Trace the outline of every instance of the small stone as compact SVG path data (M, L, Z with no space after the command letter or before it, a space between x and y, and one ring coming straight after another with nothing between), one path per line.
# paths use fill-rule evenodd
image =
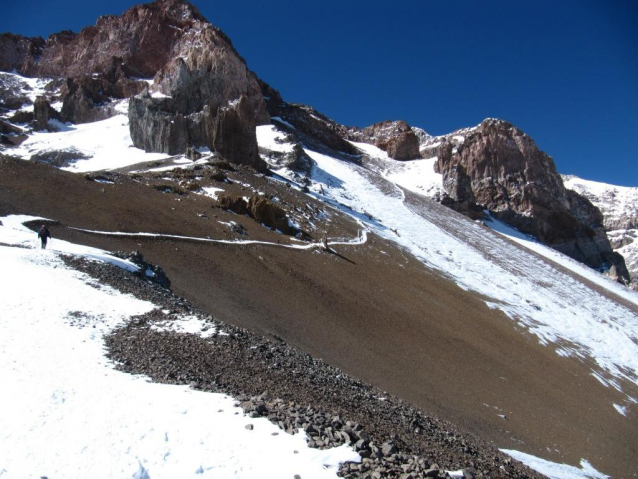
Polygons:
M253 430L254 428L255 427L251 424L248 424L244 427L248 430Z

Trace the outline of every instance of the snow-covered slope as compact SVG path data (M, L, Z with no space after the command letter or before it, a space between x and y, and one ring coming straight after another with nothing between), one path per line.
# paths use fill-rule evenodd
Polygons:
M625 399L621 404L608 404L624 417L634 408L638 400L638 294L606 278L583 265L539 243L496 221L488 222L499 234L492 232L481 223L473 223L438 204L401 186L399 182L420 193L423 189L415 186L408 167L383 169L384 154L369 145L357 145L373 157L367 167L344 161L316 151L305 150L315 163L311 175L310 194L350 214L368 230L403 247L428 266L451 278L462 288L479 293L490 307L501 310L514 322L536 336L541 343L554 349L558 355L577 358L590 367L591 374L606 386L623 392ZM595 287L622 298L633 306L624 306L599 291ZM538 468L540 462L529 459L529 464ZM555 477L571 477L557 471ZM513 240L524 247L517 246L508 240ZM295 181L292 171L288 179ZM560 269L558 264L574 274ZM517 457L525 461L525 454Z
M85 172L106 169L115 169L138 163L155 161L169 157L160 153L147 153L140 149L133 147L129 131L128 106L128 100L119 103L115 111L119 113L108 119L91 123L75 125L51 121L54 127L60 131L50 132L34 132L20 147L10 150L11 154L28 160L34 155L62 151L73 151L78 153L77 158L69 158L69 165L63 168L69 171L78 172Z
M638 289L638 188L616 186L603 183L585 180L572 175L564 175L563 178L565 186L588 198L602 212L606 231L613 248L625 258L626 264L631 276L633 289Z
M361 460L348 445L326 451L307 447L305 433L280 435L278 427L265 418L247 418L232 397L192 390L187 387L152 383L147 378L118 372L104 356L104 336L136 315L151 311L155 306L97 283L90 278L66 267L58 255L62 252L109 261L128 268L136 267L102 251L52 239L50 250L39 250L34 233L21 224L35 218L12 216L3 218L0 228L0 256L5 274L0 275L2 310L0 317L0 382L3 387L0 412L0 476L4 479L32 477L170 478L185 477L243 478L250 477L278 478L283 477L323 478L336 477L339 462ZM202 334L202 319L187 317L168 320L162 327L192 334Z
M593 361L592 374L605 384L626 391L626 402L616 408L620 410L635 403L638 397L638 321L635 311L621 305L531 253L488 231L482 223L474 223L421 196L409 193L399 186L368 168L313 151L305 150L315 163L310 189L313 195L351 214L369 230L402 246L427 265L454 279L462 288L484 295L489 306L503 311L514 321L524 326L544 344L553 346L560 355L578 357L587 362ZM567 267L578 276L584 278L638 307L638 294L597 274L587 267L533 241L529 248Z

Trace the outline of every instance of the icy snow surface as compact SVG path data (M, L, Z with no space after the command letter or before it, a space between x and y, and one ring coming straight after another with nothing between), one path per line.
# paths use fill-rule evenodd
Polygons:
M529 467L545 475L551 479L607 479L610 477L601 473L591 466L589 462L585 460L581 460L581 468L579 468L565 464L558 464L518 451L501 449L502 452L525 464Z
M143 162L154 161L167 158L169 155L158 153L147 153L140 149L133 147L129 131L128 108L128 100L120 103L117 107L120 114L105 120L91 123L74 125L55 122L61 131L55 132L35 132L19 147L12 150L12 154L27 160L36 153L47 151L67 149L71 146L90 158L78 160L70 166L62 169L74 172L84 172L120 168Z
M285 141L286 137L286 134L280 131L273 125L263 125L256 128L257 139L259 147L271 151L285 153L289 153L293 151L293 144Z
M369 156L376 159L379 163L377 168L383 177L396 184L410 191L432 198L437 196L443 192L442 184L443 182L442 175L434 171L434 165L437 161L437 157L423 159L404 161L398 161L389 157L386 152L373 145L362 143L351 142L354 146L363 151Z
M4 479L32 477L169 478L196 477L233 478L277 478L284 477L323 478L336 477L338 463L345 461L360 461L360 457L346 445L326 451L307 448L305 434L288 435L264 418L250 419L242 414L232 397L191 390L187 387L151 383L146 377L129 375L116 370L104 356L104 336L132 316L150 311L154 305L98 284L87 276L64 267L56 251L31 247L35 233L19 226L19 222L28 218L4 217L0 229L0 253L4 274L0 275L2 310L0 317L0 383L3 387L0 411L0 477ZM74 244L75 251L80 252L83 247ZM246 424L253 424L254 430L245 429ZM9 247L5 244L21 245L26 247Z
M316 162L312 172L311 194L352 215L368 229L408 250L426 265L453 279L460 287L484 295L488 306L498 309L536 335L542 344L551 345L559 355L577 357L592 366L592 374L608 387L613 387L627 394L625 407L634 404L638 382L638 319L634 312L594 291L581 282L489 230L483 226L452 213L444 207L402 189L366 168L307 149L306 153ZM535 244L534 249L566 266L577 274L593 281L637 305L638 295L613 283L587 268L544 246Z

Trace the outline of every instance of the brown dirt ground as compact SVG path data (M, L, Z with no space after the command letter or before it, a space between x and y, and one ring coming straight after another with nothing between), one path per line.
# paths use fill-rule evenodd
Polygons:
M0 159L0 214L30 214L57 220L61 223L50 228L54 239L58 238L112 250L140 250L150 262L160 265L171 279L173 290L221 320L280 338L300 349L420 407L428 413L450 421L503 448L516 449L554 461L577 465L583 457L599 470L615 477L633 477L638 470L638 421L635 409L624 419L611 406L623 399L621 394L602 386L578 360L560 357L501 314L488 308L477 295L460 290L453 282L428 269L391 244L373 235L364 246L336 246L340 256L317 251L299 251L267 246L245 246L195 243L176 240L102 237L72 230L67 226L107 231L151 232L226 239L238 237L216 222L240 218L249 238L285 242L287 238L270 231L246 217L239 217L214 207L214 201L198 195L179 196L160 192L122 176L115 185L101 184L41 164ZM234 176L276 190L285 202L302 206L307 197L241 170ZM346 217L334 213L331 222L318 227L355 238L358 226Z

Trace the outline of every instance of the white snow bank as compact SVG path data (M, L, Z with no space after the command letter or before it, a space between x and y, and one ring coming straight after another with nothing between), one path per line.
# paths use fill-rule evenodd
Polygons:
M514 450L509 450L501 449L501 451L551 479L607 479L611 477L601 473L591 466L589 462L583 459L580 461L581 468L570 466L566 464L560 464L549 461L521 452Z
M35 132L19 147L12 150L13 155L26 159L37 153L54 150L59 150L73 148L91 158L85 159L80 159L70 166L62 169L74 172L85 172L115 169L143 162L155 161L166 158L170 155L159 153L147 153L140 149L133 147L129 131L129 122L127 114L119 114L111 118L101 121L79 125L61 124L62 131L54 132ZM118 111L128 111L128 100L118 103Z
M463 289L476 292L487 298L486 304L501 311L536 336L542 344L552 345L559 355L579 357L606 385L631 394L622 383L624 379L638 386L638 320L632 310L594 291L583 283L562 272L534 255L494 234L489 234L485 228L426 200L407 203L403 190L379 177L374 171L310 150L305 150L315 163L312 172L311 194L353 216L369 230L409 251L427 266L452 279ZM636 294L602 278L585 266L575 262L568 267L590 280L592 273L600 285L636 304ZM547 247L543 254L554 255ZM628 395L628 405L634 404Z
M542 244L532 236L522 233L516 229L494 218L488 211L483 211L490 219L484 223L486 226L527 248L557 263L575 273L585 278L631 302L638 305L638 294L630 289L604 276L596 271L569 257L557 251Z
M4 391L0 413L0 474L3 479L31 477L169 478L182 477L242 478L249 477L275 478L300 476L304 478L336 478L338 464L345 461L360 461L360 457L347 445L327 450L308 449L306 434L287 435L265 418L250 419L242 414L232 397L190 390L186 387L151 383L145 377L129 375L116 370L104 356L104 336L132 316L148 312L156 306L96 283L83 274L66 268L54 251L0 246L3 270L11 274L0 275L2 310L0 317L0 381ZM16 217L2 218L0 242L16 241L19 246L26 243L19 228L15 231Z
M228 334L220 331L212 325L207 323L197 316L192 315L190 316L186 316L174 318L168 318L167 320L153 323L152 327L150 328L162 332L173 332L190 334L194 334L204 338L208 338L217 335L226 335Z
M437 161L437 157L432 157L434 158L406 161L388 160L394 163L388 165L384 175L387 179L400 186L410 191L432 198L443 192L442 182L443 183L442 175L434 171L434 165Z
M284 153L290 153L293 151L294 145L286 139L286 134L280 131L273 125L264 125L256 127L257 142L260 148L275 152Z
M225 191L224 189L215 187L203 187L202 190L203 190L205 195L210 197L214 199L217 199L219 193L224 193Z
M0 218L3 224L0 228L0 243L25 246L25 247L40 248L40 241L37 236L37 233L29 229L23 223L36 220L49 221L44 218L21 215L12 215ZM46 251L71 254L85 257L86 258L110 263L131 272L135 272L139 271L139 267L132 262L114 256L103 250L83 245L79 245L54 238L48 242Z

